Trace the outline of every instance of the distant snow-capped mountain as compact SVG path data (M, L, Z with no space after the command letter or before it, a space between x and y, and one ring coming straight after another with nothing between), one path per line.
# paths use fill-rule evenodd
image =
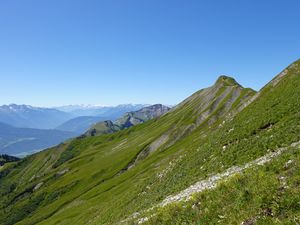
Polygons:
M113 106L93 105L69 105L57 107L53 108L55 109L69 113L72 113L73 115L80 116L84 116L111 117L111 119L117 118L124 114L124 113L138 110L144 107L149 106L149 104L119 104L121 105Z
M0 106L0 153L14 154L18 154L21 152L31 153L51 146L59 143L69 138L83 133L92 125L100 121L107 120L115 120L125 113L138 110L144 107L144 104L126 104L115 106L83 105L74 105L51 108L36 107L28 105L9 104Z
M138 110L149 105L143 104L125 104L114 106L90 105L68 105L59 107L47 108L40 107L36 107L29 105L21 104L23 105L13 104L0 106L0 122L1 122L17 127L28 128L49 129L53 129L74 118L79 117L85 116L100 117L113 120L118 118L125 113Z
M55 107L52 107L55 109L66 112L71 112L75 110L86 109L97 109L105 107L106 107L108 106L101 105L85 104L77 104L75 105L67 105Z
M47 108L35 107L28 105L23 105L12 104L8 105L4 105L0 106L0 122L1 122L17 127L31 128L48 129L54 128L68 120L74 117L73 115L56 109L51 108Z

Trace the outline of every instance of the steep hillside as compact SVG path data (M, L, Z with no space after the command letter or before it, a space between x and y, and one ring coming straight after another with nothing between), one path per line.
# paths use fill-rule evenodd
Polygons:
M165 200L158 206L149 210L143 211L139 214L131 215L131 219L123 220L120 224L161 224L235 224L250 225L259 224L263 225L268 224L299 224L299 210L300 190L299 186L300 168L300 142L296 142L287 148L281 148L274 152L256 160L240 167L232 167L222 174L217 174L201 181L190 188L195 188L197 193L187 189L183 192L191 192L190 197L181 199L181 195L171 196L178 199L173 199L169 203ZM196 185L201 185L200 189Z
M0 154L18 155L21 156L27 155L43 149L51 147L60 143L72 137L74 137L77 135L74 133L56 130L46 130L27 128L17 128L0 122Z
M148 224L174 224L191 223L208 224L212 223L227 224L299 224L299 200L300 192L299 181L300 139L300 92L297 88L300 84L300 59L278 75L246 104L248 106L232 119L224 123L219 130L210 134L201 146L185 154L178 164L167 169L169 180L159 187L171 187L175 180L179 183L188 182L189 184L172 196L166 197L155 205L130 216L124 223L131 223L138 222ZM192 140L198 137L193 135ZM193 167L198 168L196 172Z
M244 88L233 79L225 76L220 77L213 86L199 91L165 114L163 116L118 132L94 137L80 137L70 142L28 157L0 172L0 224L132 224L140 223L159 224L204 224L209 223L232 224L251 224L252 219L260 224L291 223L299 218L299 171L297 162L299 161L298 143L300 139L300 60L290 66L257 94L253 90ZM194 193L188 202L178 202L183 195L188 196L189 192ZM212 188L207 189L199 184L208 185ZM218 186L215 182L222 182Z
M157 105L148 106L141 109L137 111L127 113L120 118L113 122L111 121L106 121L100 122L91 127L86 133L87 136L95 136L105 134L113 133L121 130L126 129L135 125L140 124L152 119L157 118L168 112L170 109L169 107L159 104L155 104Z
M31 128L46 129L52 129L65 122L73 117L72 115L55 109L45 108L34 107L27 105L20 105L12 104L10 105L6 105L0 106L0 122L1 122L17 127Z

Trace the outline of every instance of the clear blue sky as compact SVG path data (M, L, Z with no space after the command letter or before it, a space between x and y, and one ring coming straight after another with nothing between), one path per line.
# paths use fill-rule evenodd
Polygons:
M131 0L1 0L0 5L0 104L17 103L45 106L84 103L111 105L122 103L157 103L176 104L197 90L212 84L220 74L234 76L242 85L258 89L289 64L300 57L300 0Z

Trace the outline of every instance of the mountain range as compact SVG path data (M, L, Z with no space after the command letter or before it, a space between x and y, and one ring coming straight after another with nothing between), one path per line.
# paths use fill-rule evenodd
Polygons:
M66 121L74 117L73 115L54 109L49 108L45 108L35 107L27 105L20 105L12 104L10 105L6 105L0 106L0 122L8 124L17 127L26 128L49 129L53 129L61 124Z
M0 172L0 224L7 225L15 224L22 225L38 224L43 225L66 224L89 225L105 224L298 224L300 204L300 134L300 59L286 68L258 92L242 86L233 78L221 75L212 86L200 90L174 107L158 117L116 132L98 135L84 135L49 149L29 156L19 161L4 164ZM121 124L125 124L132 115L127 115ZM116 121L109 121L115 126Z
M76 117L53 129L46 129L24 128L15 127L0 122L0 154L8 154L16 156L24 156L53 146L80 135L87 131L91 127L98 123L107 119L114 118L116 114L115 113L126 109L132 109L128 104L125 108L119 107L116 109L111 109L113 116L109 117L84 116ZM143 108L135 112L126 113L124 116L117 120L118 129L123 129L130 126L145 122L160 115L169 108L161 105L159 105ZM128 118L128 123L121 125L121 121L130 116L131 119ZM129 124L131 120L133 124ZM138 107L136 105L132 108ZM115 130L110 132L115 132Z
M112 106L108 106L88 105L70 105L58 107L55 107L55 109L71 114L75 116L90 116L105 117L109 117L113 120L118 118L120 117L127 112L136 111L144 107L148 106L150 105L144 104L120 104L122 105Z
M0 106L0 153L22 156L51 147L71 138L82 134L87 131L90 127L98 122L106 120L114 120L118 118L122 115L127 112L138 110L146 105L138 104L127 104L109 107L91 106L77 105L79 106L66 106L58 107L61 109L35 107L27 105L21 105L12 104Z
M95 120L97 123L97 119L107 119L114 120L120 117L127 112L136 111L148 105L140 104L126 104L114 106L87 106L83 105L69 106L64 106L53 108L48 108L36 107L28 105L23 105L11 104L9 105L4 105L0 106L0 122L8 124L16 127L25 128L50 129L56 129L61 127L64 131L66 122L67 123L66 127L67 131L77 131L83 128L74 128L70 130L69 124L68 123L72 124L72 119L77 119L80 124L79 126L89 127L91 119Z

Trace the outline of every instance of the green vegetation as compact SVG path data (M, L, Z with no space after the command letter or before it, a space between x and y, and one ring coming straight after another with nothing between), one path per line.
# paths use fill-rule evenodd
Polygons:
M0 156L0 166L2 166L7 163L19 161L20 159L16 157L7 155L5 154L1 155Z
M280 76L261 90L254 100L255 91L248 89L244 89L231 78L222 77L211 87L197 92L163 116L118 132L94 137L82 137L48 150L33 155L2 170L0 178L0 224L6 225L15 224L118 224L136 212L148 209L158 204L168 196L177 193L195 183L236 165L242 165L264 155L268 152L300 140L300 60L288 68L285 76ZM192 202L178 204L152 212L155 216L148 222L152 224L206 224L210 222L225 224L239 224L244 221L260 216L257 220L261 224L271 224L275 221L292 224L292 219L298 219L299 198L294 198L299 193L299 152L295 149L283 155L277 160L263 167L249 169L245 173L219 185L217 189L204 192L196 196ZM282 184L278 180L278 176L285 176L290 187L282 193L278 190ZM293 161L286 170L283 166L287 160Z
M294 148L284 155L265 166L247 170L244 174L237 175L228 181L220 183L216 189L203 192L194 196L192 201L174 204L161 209L157 210L155 215L148 220L145 224L240 224L243 222L246 224L296 224L300 223L300 185L299 181L300 175L300 156L299 149ZM152 215L148 213L149 218Z

